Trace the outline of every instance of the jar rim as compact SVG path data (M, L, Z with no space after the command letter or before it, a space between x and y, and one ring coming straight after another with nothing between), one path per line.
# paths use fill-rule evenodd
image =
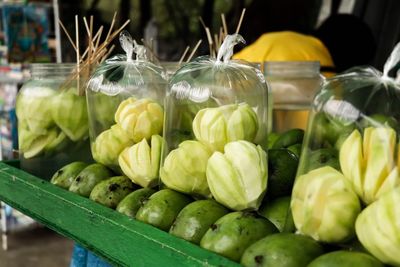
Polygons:
M285 76L289 75L298 76L314 74L315 75L319 75L320 71L320 61L265 61L263 63L264 71L264 75L269 76L267 75L278 76Z

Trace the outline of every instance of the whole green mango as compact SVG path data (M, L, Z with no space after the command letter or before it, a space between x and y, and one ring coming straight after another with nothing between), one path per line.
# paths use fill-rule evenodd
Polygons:
M151 195L148 201L144 203L142 207L140 207L136 215L136 219L143 222L150 224L164 231L168 231L179 213L184 207L193 200L189 197L170 189L163 189Z
M182 209L169 231L169 233L175 236L179 237L196 244L199 244L201 239L213 223L221 217L228 213L227 209L213 200L198 200L188 205Z
M144 201L148 199L151 195L155 193L156 191L150 188L143 188L136 190L128 195L123 199L121 201L118 205L116 209L117 211L126 215L130 217L135 218L137 212Z
M200 241L200 246L208 250L215 252L232 260L239 261L243 253L251 244L268 235L278 232L278 230L270 221L251 212L232 212L222 217L213 224Z
M51 183L56 185L65 189L68 189L71 185L75 178L84 168L88 166L88 164L83 162L73 162L63 167L56 172L51 179Z
M101 164L95 163L97 164L92 164L83 169L75 178L70 187L69 186L69 191L73 192L85 197L89 197L92 190L99 182L108 178L113 175L111 171L108 168Z
M130 193L134 190L134 186L130 179L125 176L115 176L117 177L112 177L97 184L93 189L90 194L90 199L94 200L94 201L99 203L110 208L116 208L120 201Z

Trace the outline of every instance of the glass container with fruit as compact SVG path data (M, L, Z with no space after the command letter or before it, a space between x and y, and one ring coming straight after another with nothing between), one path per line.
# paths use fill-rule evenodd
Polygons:
M162 68L151 63L147 58L147 51L145 47L137 44L126 31L120 35L121 45L127 55L118 55L107 60L96 69L88 82L87 97L89 116L91 147L93 157L96 161L109 167L115 171L126 175L135 183L145 187L151 187L157 184L159 179L158 173L161 151L163 143L162 135L164 115L163 104L166 86L165 74ZM137 59L131 59L134 52Z
M214 197L217 201L232 209L238 210L258 208L267 188L267 156L265 151L271 107L268 103L268 87L261 71L246 62L230 59L235 44L245 41L240 35L234 34L226 37L219 50L217 58L200 57L181 67L170 79L166 100L166 115L164 129L164 136L166 143L163 163L160 172L160 176L163 184L172 189L202 198Z
M18 122L19 151L21 164L21 168L39 177L50 178L51 174L62 166L70 162L78 160L91 161L89 141L88 119L86 101L82 87L78 85L78 80L74 78L75 64L33 64L31 68L31 79L24 84L18 95L16 105L16 111ZM79 83L85 83L81 79Z
M400 44L398 44L385 64L383 73L371 67L356 67L325 81L320 92L315 97L313 103L291 201L291 206L294 222L298 231L319 241L343 245L350 241L360 242L368 252L386 264L399 266L400 230L400 207L397 203L400 199L399 189L400 183L400 146L399 142L400 126L400 84L390 75L399 63L400 57Z
M266 79L270 84L273 97L273 130L276 132L282 132L294 128L306 129L307 124L307 120L313 97L318 90L323 79L320 73L320 66L319 62L310 61L288 62L283 61L281 62L265 62L264 67L264 74Z

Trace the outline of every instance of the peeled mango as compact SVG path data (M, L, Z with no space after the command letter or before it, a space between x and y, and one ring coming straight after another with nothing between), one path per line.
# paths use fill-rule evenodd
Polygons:
M358 217L356 223L356 229L357 237L365 248L374 256L384 263L393 266L400 266L400 187L398 187L385 194L376 201L364 209Z
M159 173L160 161L164 139L158 135L153 135L151 138L151 147L148 143L146 139L144 139L140 142L130 147L125 149L119 156L118 161L121 168L124 174L130 178L134 183L139 185L143 187L153 187L158 184L159 180Z
M181 238L196 244L199 244L202 238L211 225L217 221L220 218L228 213L228 209L227 209L213 200L208 199L206 200L199 200L189 204L181 210L169 231L169 233L173 235Z
M55 96L53 98L51 110L52 117L57 125L72 141L77 141L85 139L88 137L88 114L87 109L86 100L85 96L78 96L76 88L71 88L66 91L62 92Z
M24 158L29 159L46 153L50 154L59 150L63 148L62 143L67 144L68 140L64 133L59 130L59 129L55 127L50 129L42 131L39 135L24 128L20 128L19 133L19 145L20 149L23 154Z
M53 97L57 94L56 90L50 88L44 87L40 88L34 88L31 90L26 90L22 91L18 96L16 103L16 113L18 120L26 123L28 129L32 132L41 133L45 129L55 125L51 115L51 110Z
M113 168L114 167L118 166L118 158L120 154L125 148L130 147L133 143L124 130L118 125L113 125L110 129L106 130L100 134L92 145L92 150L93 158L98 162Z
M69 191L73 192L85 197L89 197L90 194L94 187L100 182L112 176L112 172L108 168L101 164L96 163L90 165L85 168L77 175L69 188Z
M154 135L161 134L163 127L164 113L163 109L159 104L152 100L146 98L137 100L133 97L131 97L121 102L115 114L115 120L127 134L135 143L140 142L143 138L150 140L151 136Z
M217 220L214 224L213 223L201 240L200 245L201 247L214 252L235 261L239 261L244 251L252 244L258 240L268 235L279 232L277 229L272 223L266 219L258 216L254 213L250 212L231 212Z
M293 189L291 201L291 207L294 223L299 233L307 235L318 241L330 243L337 243L346 241L350 239L354 236L354 224L357 217L361 210L360 203L357 194L353 191L351 183L338 171L331 167L327 166L310 171L306 174L299 176L296 181Z
M196 115L193 121L193 131L196 138L214 151L223 151L225 145L230 142L240 140L254 141L258 131L259 126L258 123L257 115L251 107L247 103L239 104L226 105L215 108L206 108L199 111Z
M121 200L134 190L134 186L130 180L130 179L124 176L115 176L102 181L97 184L93 189L90 194L90 199L98 203L113 209L117 207Z
M400 184L400 177L399 173L400 163L395 161L396 140L396 133L391 127L380 127L378 128L370 127L364 129L364 133L363 138L358 130L354 130L342 144L339 155L341 168L344 175L352 184L355 191L365 204L369 204L373 202L385 193L390 191Z
M267 189L268 173L267 154L261 147L247 141L236 141L227 144L225 147L225 153L218 152L214 152L208 161L206 173L208 185L214 198L220 203L234 210L257 209L260 205L264 195Z
M170 152L166 158L163 166L160 171L160 176L162 181L167 187L185 193L203 196L206 197L210 196L210 190L207 182L206 173L207 163L212 153L206 146L199 142L190 140L191 141L185 141L180 144L178 148Z
M83 162L74 162L67 165L66 165L60 169L53 175L51 179L51 183L56 185L65 189L68 189L71 185L75 178L84 168L88 166L88 164Z

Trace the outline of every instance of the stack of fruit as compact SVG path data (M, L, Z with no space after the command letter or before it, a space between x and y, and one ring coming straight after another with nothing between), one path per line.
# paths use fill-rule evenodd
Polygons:
M182 67L171 79L166 101L164 140L159 135L163 126L163 109L150 97L128 98L120 103L114 115L116 124L95 136L92 150L95 159L127 175L117 176L101 164L68 166L56 173L53 182L136 219L149 224L247 266L302 266L316 267L363 266L380 267L384 264L400 266L400 243L399 208L395 202L400 200L400 147L398 139L400 112L396 97L400 88L389 78L382 78L375 70L351 72L327 81L315 100L303 146L303 130L294 129L282 134L270 133L267 139L268 110L267 87L259 72L251 66L229 60L229 50L222 62L220 53L217 59L200 58ZM241 39L237 36L227 36L227 45L231 50L234 42ZM153 189L158 183L158 176L166 188L157 191Z
M116 176L110 169L99 163L88 165L81 162L75 162L64 167L55 173L51 181L52 183L76 193L138 220L152 225L169 233L236 261L240 261L247 248L260 239L275 233L277 241L272 241L273 244L287 242L281 240L292 240L289 242L310 242L313 249L317 251L313 255L317 256L317 252L321 250L319 246L306 238L299 237L290 233L294 231L293 221L288 210L290 199L291 186L294 180L298 162L298 154L291 152L295 147L297 152L302 141L303 131L295 129L280 135L274 134L276 138L274 142L270 142L268 168L270 180L266 196L258 213L250 210L240 211L231 210L212 199L203 199L197 200L190 196L171 189L162 189L158 191L147 187L142 188L134 184L126 176ZM241 262L247 265L246 258L252 258L253 248ZM277 246L276 251L283 250L282 246ZM263 160L267 160L265 152ZM280 232L285 232L285 234L276 234Z
M158 181L158 169L163 141L160 135L163 129L164 111L161 104L165 95L166 80L164 78L163 69L148 61L146 55L146 49L132 40L128 33L123 33L120 38L121 44L127 54L126 56L119 55L107 60L97 68L88 83L87 97L90 127L92 157L99 163L104 164L118 173L124 173L136 183L146 187L155 185ZM131 59L133 51L136 53L136 60ZM137 151L140 151L141 158L137 158Z

